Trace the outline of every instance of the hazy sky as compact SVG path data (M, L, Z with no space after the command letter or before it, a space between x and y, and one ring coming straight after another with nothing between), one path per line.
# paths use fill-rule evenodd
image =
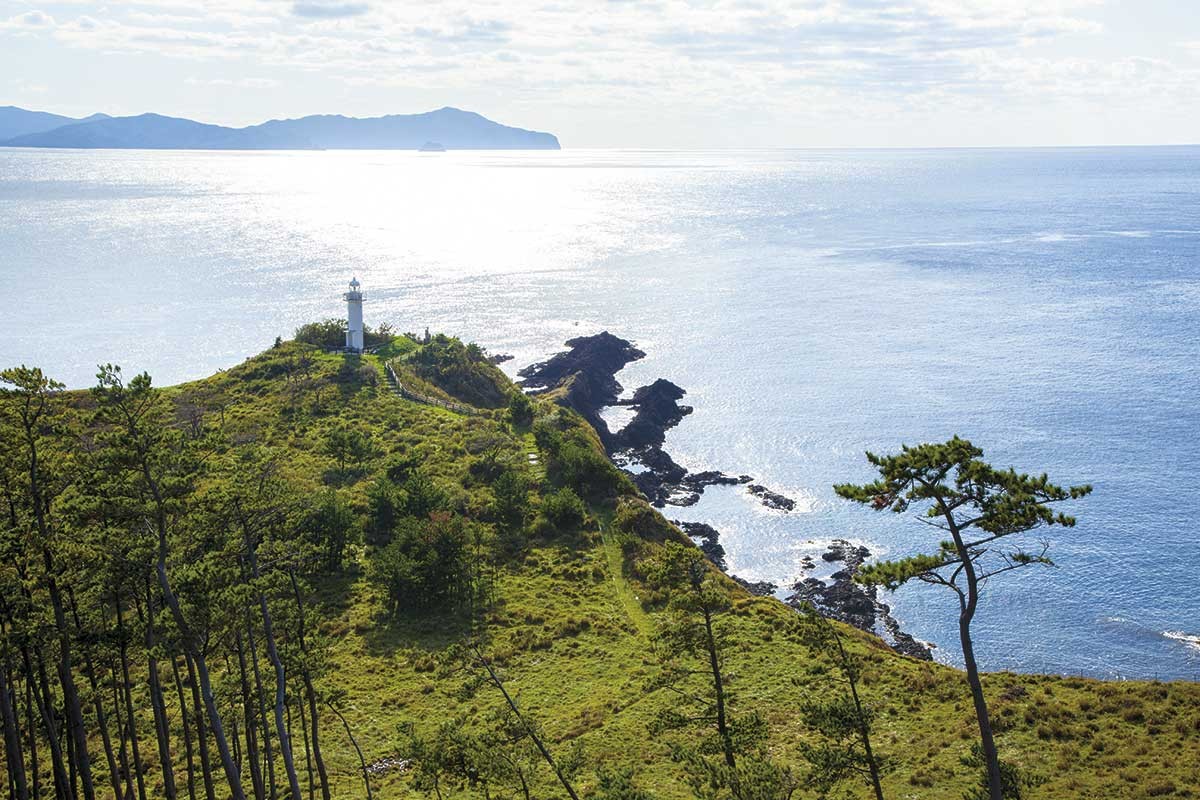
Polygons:
M1200 143L1200 0L658 0L440 0L246 0L114 2L0 0L0 102L79 116L98 111L120 115L154 111L236 126L319 112L362 116L423 111L447 105L474 110L501 122L556 133L566 147L899 146L1173 143Z

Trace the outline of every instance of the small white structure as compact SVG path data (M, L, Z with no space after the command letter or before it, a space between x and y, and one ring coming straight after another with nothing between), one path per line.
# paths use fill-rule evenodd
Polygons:
M347 315L346 350L353 352L362 352L364 347L364 331L362 305L363 297L357 277L353 277L349 285L349 290L344 295L347 305Z

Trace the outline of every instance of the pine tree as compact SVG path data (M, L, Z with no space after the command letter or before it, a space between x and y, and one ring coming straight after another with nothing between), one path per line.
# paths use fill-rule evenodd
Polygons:
M1074 527L1075 518L1053 511L1052 505L1086 496L1093 489L1089 484L1064 488L1051 483L1045 473L1037 477L992 467L981 459L984 451L957 436L945 443L904 446L899 454L882 456L867 452L867 460L877 469L881 478L867 485L841 484L834 487L838 495L881 511L906 512L911 508L920 512L920 520L951 538L940 542L937 551L862 567L857 577L860 582L895 589L913 579L952 590L958 601L960 643L976 713L987 771L990 800L1003 800L1003 779L970 632L984 583L994 576L1030 566L1054 564L1048 557L1048 541L1029 551L1011 542L1011 538L1045 526Z

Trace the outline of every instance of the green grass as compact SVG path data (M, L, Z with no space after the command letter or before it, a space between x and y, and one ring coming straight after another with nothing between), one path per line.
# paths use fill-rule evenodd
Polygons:
M674 703L668 692L651 686L658 670L651 645L660 610L639 600L649 595L636 580L611 523L611 509L595 506L600 529L551 534L531 531L526 552L497 566L494 603L474 622L452 614L388 619L381 596L359 570L321 584L319 630L331 644L331 666L321 685L346 690L345 712L370 762L402 753L401 724L428 732L445 720L460 719L466 727L481 725L503 700L487 687L464 694L465 675L448 672L441 655L471 629L481 636L523 709L542 725L553 748L560 751L580 741L588 763L577 780L584 793L592 788L596 765L633 767L637 782L663 799L691 796L679 768L669 757L670 737L652 737L647 730L656 713ZM416 457L467 514L488 504L491 490L469 468L485 446L527 470L538 496L551 482L544 455L532 466L527 456L537 448L528 430L513 430L500 410L470 417L403 399L389 392L379 370L383 358L326 356L289 343L214 377L173 389L174 395L221 407L226 431L235 439L254 438L287 450L290 478L315 490L326 484L331 464L318 445L324 429L341 419L369 431L380 455L338 486L365 515L365 488L393 454ZM1200 686L1191 683L1119 682L1001 673L984 676L986 691L995 717L1001 754L1044 782L1028 791L1030 799L1200 797ZM888 798L960 798L976 777L962 762L977 734L965 677L954 669L897 655L872 636L846 629L850 646L867 660L863 691L878 713L876 745L895 764L883 781ZM835 690L827 663L790 635L794 612L774 599L753 597L729 582L736 608L729 618L732 640L728 669L736 708L759 711L770 721L772 749L780 761L800 767L798 745L807 735L796 709L808 695ZM337 720L327 714L320 720L337 798L362 797L356 758ZM416 797L409 775L394 770L373 779L379 798ZM536 797L560 796L542 771ZM307 377L290 377L297 359L310 358ZM849 797L867 797L865 787L849 786Z

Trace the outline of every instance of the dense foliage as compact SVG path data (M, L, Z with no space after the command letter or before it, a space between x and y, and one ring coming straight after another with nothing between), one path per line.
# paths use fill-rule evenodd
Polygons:
M307 323L296 330L294 336L295 341L316 346L325 349L338 349L346 346L347 321L343 318L328 318L318 322ZM372 329L369 325L363 327L364 348L374 348L391 342L397 335L385 322L376 329Z

